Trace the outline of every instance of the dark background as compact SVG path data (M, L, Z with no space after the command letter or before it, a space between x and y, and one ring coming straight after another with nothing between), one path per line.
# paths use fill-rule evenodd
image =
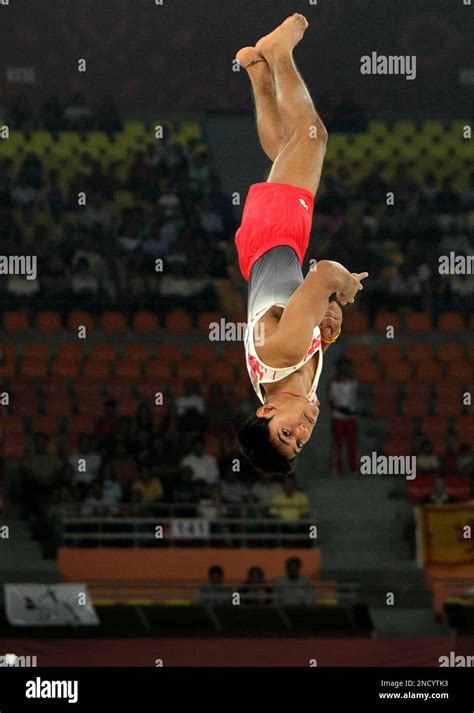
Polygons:
M197 0L164 0L162 7L151 0L11 0L10 6L0 6L2 41L0 48L0 101L23 90L31 98L44 96L51 90L60 95L83 90L92 101L107 93L122 107L137 111L164 107L168 110L200 111L249 109L251 105L248 87L231 68L234 54L243 45L254 44L260 36L292 12L304 12L310 23L309 38L297 51L296 58L323 115L341 95L350 90L363 108L377 114L428 114L432 117L459 116L473 108L474 88L459 84L459 72L473 67L474 26L472 6L465 6L462 0L383 0L318 0L317 6L296 0L274 3L267 0L226 0L211 5ZM414 82L401 77L376 77L360 75L360 57L373 51L386 54L417 55L417 76ZM6 80L6 68L19 66L36 68L35 84L14 83ZM79 57L87 60L87 74L76 71Z

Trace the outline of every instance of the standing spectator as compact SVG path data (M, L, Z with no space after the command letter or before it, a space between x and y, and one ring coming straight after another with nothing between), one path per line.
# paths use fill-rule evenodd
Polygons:
M347 449L350 470L355 473L358 469L357 456L357 445L358 431L356 414L357 410L357 403L358 385L353 372L353 363L348 359L343 357L338 361L336 375L330 380L328 397L332 416L331 420L332 442L331 454L332 470L333 474L342 474L342 452L345 445Z
M309 580L305 575L301 574L301 560L297 557L291 557L286 562L286 574L281 576L276 580L274 592L275 592L275 601L283 606L289 606L310 605L315 602L315 592Z
M190 453L183 458L180 465L190 467L193 473L193 478L198 481L200 480L212 485L216 482L219 476L218 464L216 458L212 455L204 451L204 443L203 438L199 437L195 439Z

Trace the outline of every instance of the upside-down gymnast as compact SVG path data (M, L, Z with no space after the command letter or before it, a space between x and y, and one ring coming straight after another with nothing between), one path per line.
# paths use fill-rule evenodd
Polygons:
M351 273L338 262L324 260L316 262L304 279L301 269L310 234L314 199L320 179L327 142L327 132L315 108L309 92L294 63L293 52L309 24L302 14L293 14L272 32L259 40L254 47L246 47L237 52L236 59L247 72L252 85L260 144L273 164L266 182L253 184L249 189L240 226L235 237L241 272L248 283L248 315L245 345L247 366L253 387L262 404L239 430L238 437L243 450L256 468L268 472L290 473L293 469L297 455L311 436L319 414L319 402L316 392L323 363L323 351L337 339L341 330L342 312L339 306L353 302L367 273ZM334 293L337 299L329 301Z

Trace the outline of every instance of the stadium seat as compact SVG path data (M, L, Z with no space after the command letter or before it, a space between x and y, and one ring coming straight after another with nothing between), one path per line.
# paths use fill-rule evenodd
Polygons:
M120 359L116 362L114 371L115 377L122 379L138 381L142 375L140 362L130 360L125 357Z
M465 330L465 325L463 320L460 314L456 312L446 312L441 314L439 318L437 327L440 332L458 333Z
M432 491L435 481L435 476L426 474L418 474L415 480L407 481L406 490L408 500L413 503L418 503Z
M431 362L433 358L433 352L432 348L429 344L417 343L419 344L410 344L408 348L407 356L410 362L414 364L423 364Z
M395 344L388 343L379 345L377 352L377 357L378 361L384 364L391 363L401 362L403 359L401 349L399 345Z
M88 358L85 362L83 368L83 374L85 378L97 381L107 381L110 374L110 366L108 362L98 361L92 358Z
M433 331L433 326L431 318L425 313L414 312L407 315L405 322L405 328L407 332L412 333L429 333Z
M216 352L215 347L211 344L204 344L200 343L198 344L193 344L190 349L189 354L189 359L196 362L203 364L215 365L216 361Z
M101 362L110 363L117 359L117 351L116 347L112 344L108 342L96 342L91 345L90 352L90 358Z
M473 368L472 363L467 360L463 360L461 361L454 361L448 364L447 371L447 376L454 381L456 381L459 383L469 384L473 377Z
M16 357L16 345L12 342L2 342L0 345L0 357L6 362L13 362Z
M58 359L54 360L51 365L51 375L67 380L73 380L77 378L79 374L79 362L65 357L58 357Z
M402 412L404 416L409 417L426 417L429 413L429 402L419 398L417 395L412 396L406 396L402 403Z
M124 347L123 356L129 360L135 362L146 363L150 358L150 348L147 344L140 342L134 342L132 343L127 343Z
M373 359L371 360L360 361L355 363L355 375L358 380L362 382L375 382L380 379L380 370L378 365L376 361Z
M434 382L442 379L444 375L442 366L439 362L431 360L423 364L418 363L415 367L415 377L420 381L430 382Z
M396 334L400 327L400 318L396 313L390 312L381 311L377 313L374 324L374 331L379 332L385 333L388 327L393 327Z
M155 391L159 391L162 384L162 382L169 383L173 382L174 377L173 374L173 366L168 362L156 360L152 360L144 367L145 371L145 376L149 379L155 379Z
M182 350L180 346L176 344L170 343L166 343L159 346L157 354L157 358L159 361L166 362L170 364L174 364L178 362L182 359Z
M49 332L56 333L62 331L62 323L61 318L58 312L53 311L49 310L39 311L36 316L35 324L35 328L40 331L45 332Z
M371 348L365 344L351 343L347 345L345 352L345 357L347 357L355 362L360 361L372 360L373 356Z
M464 360L465 356L463 345L459 343L455 342L448 342L439 345L437 352L438 359L443 362L448 363L446 362L460 361Z
M448 432L449 422L447 417L437 416L432 416L424 419L421 424L422 433L427 439L431 440L437 451L441 445L444 448Z
M369 330L369 324L367 316L363 313L354 311L355 312L350 312L344 316L344 332L348 334L356 334L367 333Z
M29 332L30 328L28 317L25 310L15 310L11 311L5 311L3 319L3 325L6 332L21 333Z
M21 364L20 372L22 376L34 379L42 379L47 375L48 371L48 365L46 359L41 359L29 358L25 357Z
M159 331L160 327L157 315L149 311L140 311L134 314L132 322L132 327L135 332L146 334L154 334Z
M205 377L205 371L203 365L200 363L194 363L190 360L183 360L178 363L176 367L177 375L178 379L182 380L190 378L199 381L203 381Z
M409 380L412 376L412 367L408 362L404 361L405 362L393 363L389 363L385 365L385 376L388 380L396 382L405 382Z
M83 357L83 352L82 345L78 343L70 342L62 342L58 348L57 355L58 359L72 361L70 362L78 363L82 361Z
M47 361L50 356L50 347L48 343L44 342L30 342L25 345L24 356L25 358L40 359Z
M454 497L460 501L465 502L471 500L471 480L466 476L450 474L445 477L445 486L447 491Z
M79 328L85 328L87 332L93 331L95 326L95 322L94 318L89 312L79 311L73 311L69 313L67 321L67 329L77 333Z
M99 322L100 328L106 333L124 334L127 330L127 325L125 317L121 312L109 311L105 311L101 316Z
M176 310L169 312L166 318L166 323L165 325L166 331L172 334L186 334L190 332L192 328L192 323L189 314L183 310Z
M221 319L222 315L216 312L203 312L198 316L197 326L200 332L209 335L210 329L210 325L214 323L219 324Z
M457 419L455 426L459 441L460 442L464 442L472 444L474 443L474 416L469 415L467 416L463 416Z

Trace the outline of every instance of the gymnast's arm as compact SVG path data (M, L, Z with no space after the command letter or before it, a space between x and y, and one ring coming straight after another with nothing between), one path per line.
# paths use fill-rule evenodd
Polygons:
M338 262L324 260L317 263L308 273L305 279L293 294L284 310L277 327L266 339L264 334L263 339L257 351L259 356L268 366L278 368L294 365L304 357L311 343L314 327L321 324L328 310L330 296L335 292L339 302L343 305L354 301L355 295L362 287L361 281L368 273L352 274Z

